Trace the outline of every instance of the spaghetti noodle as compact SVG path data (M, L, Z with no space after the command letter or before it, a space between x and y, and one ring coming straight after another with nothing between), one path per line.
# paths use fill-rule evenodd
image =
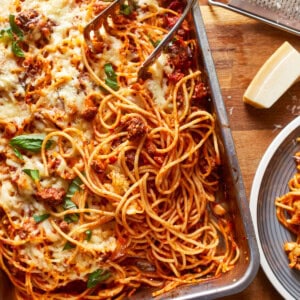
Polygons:
M215 195L219 187L219 168L221 164L215 118L209 111L209 96L197 58L198 48L191 26L185 21L173 41L150 68L148 78L137 81L138 68L178 18L185 4L178 1L149 1L125 2L114 16L110 17L93 37L91 47L86 44L82 34L83 26L108 5L108 1L50 1L14 0L7 3L11 16L0 15L2 30L0 49L1 56L0 83L0 127L1 131L0 152L0 265L15 286L17 299L122 299L128 297L143 287L153 287L153 297L167 292L183 284L192 284L212 279L232 269L239 258L239 249L236 244L225 204L217 200Z
M289 189L289 192L275 199L276 213L279 221L292 233L296 236L295 242L289 241L284 244L284 249L287 253L289 261L289 267L295 269L300 270L300 152L297 152L294 157L297 167L297 171L294 175L289 181L288 185Z

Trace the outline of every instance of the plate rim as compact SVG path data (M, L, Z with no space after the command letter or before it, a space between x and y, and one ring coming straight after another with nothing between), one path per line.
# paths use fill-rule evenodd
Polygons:
M258 165L252 184L250 195L250 211L253 222L255 234L256 235L258 247L260 255L260 263L263 270L266 275L273 286L279 293L284 299L291 300L295 299L291 295L277 278L274 274L268 263L262 247L261 242L259 236L257 224L257 215L258 197L261 186L262 180L266 169L268 165L274 154L278 149L287 136L300 125L300 116L298 116L284 127L282 130L274 139L269 145L267 149L261 159Z

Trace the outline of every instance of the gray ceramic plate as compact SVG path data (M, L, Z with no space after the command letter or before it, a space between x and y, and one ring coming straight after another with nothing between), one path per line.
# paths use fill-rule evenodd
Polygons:
M299 299L300 295L300 271L291 270L288 265L288 260L283 248L283 244L287 241L295 240L294 236L280 224L276 216L275 205L275 198L288 192L288 188L287 184L289 180L296 172L296 166L293 157L296 151L300 151L300 143L296 143L296 138L300 136L300 115L290 123L278 134L265 153L258 167L253 183L250 199L250 207L259 247L261 261L261 265L269 279L281 295L286 299Z

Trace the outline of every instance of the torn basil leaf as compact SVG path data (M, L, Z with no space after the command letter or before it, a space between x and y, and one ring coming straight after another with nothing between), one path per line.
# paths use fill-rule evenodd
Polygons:
M34 215L33 217L35 222L38 223L42 222L50 217L50 214L44 214L40 215Z
M15 56L20 57L25 57L25 55L23 51L19 45L18 41L13 41L12 44L12 52L13 52Z
M30 176L34 181L38 181L40 179L39 170L31 169L23 169L23 172Z
M129 16L133 11L133 10L132 6L124 4L122 4L120 8L120 13L124 15Z
M25 57L25 55L23 51L20 46L19 42L23 41L24 40L24 36L23 32L18 26L15 22L15 16L13 15L9 15L9 20L10 28L6 29L2 29L0 32L0 38L4 38L6 35L12 43L11 46L12 51L15 56L20 57Z
M81 180L79 177L76 177L71 183L69 187L68 191L65 197L65 199L71 200L74 194L79 191L81 190L82 181Z
M23 40L24 36L23 32L18 26L15 22L15 16L13 15L9 15L9 21L10 27L12 32L17 35L20 40Z
M42 144L45 137L45 135L41 134L27 134L25 135L20 135L15 137L10 140L10 145L14 147L26 150L37 153L41 150ZM53 143L49 140L46 144L46 149L50 148L51 144Z
M68 224L77 222L79 219L79 218L78 214L69 214L64 217L64 221L68 223Z
M105 82L106 84L107 85L111 88L116 91L119 89L119 86L116 80L113 80L109 78L106 78Z
M75 203L68 198L66 198L64 199L63 208L66 210L72 210L77 209L77 207ZM79 218L78 214L74 214L76 213L72 214L65 215L64 220L65 221L68 223L78 222Z
M117 80L117 76L115 72L111 63L108 63L104 65L104 70L107 77L105 80L106 85L113 89L113 90L117 91L119 88L119 86Z
M2 29L0 32L0 38L5 38L3 37L8 36L10 40L11 38L11 40L13 39L13 35L11 30L10 28L8 29Z
M68 250L76 247L74 246L76 245L74 245L68 241L67 241L64 246L63 249L64 250Z
M77 205L71 200L73 196L75 193L80 191L81 189L82 182L80 178L78 177L71 182L63 203L63 208L66 210L75 210L77 209ZM79 218L78 214L74 214L69 214L64 217L64 220L68 223L76 222L80 219Z
M90 230L86 230L85 232L86 236L86 240L89 241L91 240L92 235L92 231Z
M14 153L19 159L23 160L24 159L22 155L18 149L14 147L13 148Z
M67 198L66 200L66 197L63 204L63 208L66 210L74 209L78 209L77 208L76 204L69 199Z
M87 288L92 288L96 286L100 283L106 280L111 276L111 272L109 270L99 269L95 271L94 272L89 274L87 285Z

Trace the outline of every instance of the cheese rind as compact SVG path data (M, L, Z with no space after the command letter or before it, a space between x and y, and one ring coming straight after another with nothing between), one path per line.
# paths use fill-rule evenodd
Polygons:
M265 63L260 69L248 87L243 97L244 102L258 108L269 108L293 85L300 76L300 53L287 42L284 42Z

